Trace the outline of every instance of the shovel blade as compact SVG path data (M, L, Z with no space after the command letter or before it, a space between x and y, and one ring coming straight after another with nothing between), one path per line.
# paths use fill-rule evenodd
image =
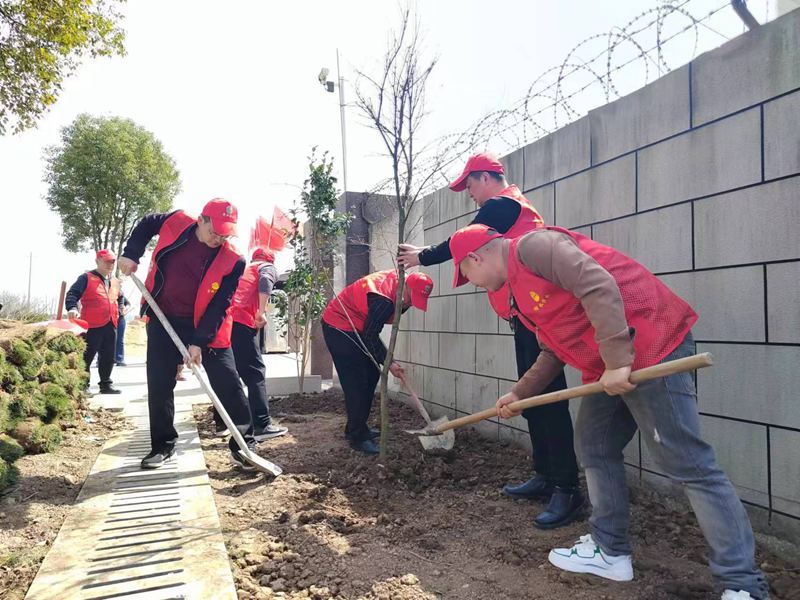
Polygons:
M240 452L240 454L245 460L259 471L270 474L276 477L283 473L283 469L278 465L252 452Z
M448 430L440 434L434 433L436 428L448 422L447 417L440 417L430 423L429 427L421 431L419 438L424 450L450 450L454 447L455 437L453 430Z

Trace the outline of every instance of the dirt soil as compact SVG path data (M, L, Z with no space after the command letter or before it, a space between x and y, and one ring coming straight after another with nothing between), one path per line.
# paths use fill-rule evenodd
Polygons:
M45 555L48 551L105 441L118 431L128 427L126 420L110 412L85 410L79 413L74 424L62 424L64 440L55 453L24 456L14 463L19 471L19 482L0 495L0 599L17 600L24 597Z
M473 432L458 432L455 450L444 454L424 454L417 440L399 430L421 427L420 418L399 403L392 406L391 458L384 467L374 458L354 452L343 441L344 416L341 392L331 391L316 395L295 396L272 402L272 413L291 430L289 435L260 444L260 453L283 466L286 472L275 480L232 469L226 444L211 435L212 424L207 407L195 407L212 485L240 599L292 598L395 600L606 599L624 600L716 598L705 557L707 549L692 512L669 510L654 493L632 490L632 533L636 548L634 563L636 579L633 583L616 583L595 577L561 572L548 564L547 553L554 547L570 545L588 530L585 520L555 531L538 531L532 525L532 519L542 508L542 504L508 500L499 493L503 484L528 478L529 459L521 449L483 439ZM757 560L771 579L773 600L800 600L800 569L760 547Z

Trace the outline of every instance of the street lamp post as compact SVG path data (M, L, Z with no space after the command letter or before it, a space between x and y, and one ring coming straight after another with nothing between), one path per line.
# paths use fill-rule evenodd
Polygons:
M347 181L346 135L345 118L344 79L341 74L338 49L337 48L336 53L337 74L338 84L328 80L329 69L322 68L318 77L321 84L327 92L333 93L334 89L338 86L339 95L342 155L343 190L346 195L348 189Z

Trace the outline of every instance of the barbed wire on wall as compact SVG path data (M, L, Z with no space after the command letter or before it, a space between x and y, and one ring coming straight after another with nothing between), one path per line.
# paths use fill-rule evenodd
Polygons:
M490 112L463 131L443 136L426 145L417 155L414 179L421 183L415 186L422 196L444 187L471 153L490 150L502 156L548 135L585 115L592 109L622 97L689 62L713 43L722 43L741 33L740 21L736 30L729 25L723 30L715 27L714 18L726 10L731 11L730 2L725 1L701 14L697 0L667 0L643 11L624 25L586 38L572 48L561 63L546 70L533 80L525 96L505 108ZM392 181L388 179L378 183L371 192L382 193L390 189Z

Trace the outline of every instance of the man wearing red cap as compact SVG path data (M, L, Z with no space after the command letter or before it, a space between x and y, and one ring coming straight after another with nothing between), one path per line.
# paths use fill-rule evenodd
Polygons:
M557 227L540 228L511 241L484 225L470 225L453 235L450 242L455 268L454 288L468 281L491 291L507 286L521 319L539 338L543 348L535 364L497 403L498 415L503 418L515 416L507 404L540 393L566 363L582 372L584 383L599 381L606 392L583 398L576 423L576 448L585 472L592 508L590 531L570 548L555 548L548 557L552 564L566 571L592 574L621 582L633 579L629 530L629 511L623 452L638 428L653 460L669 478L683 486L711 550L709 560L712 573L723 592L723 598L768 598L768 585L754 561L754 539L749 519L728 478L717 465L713 450L700 436L696 393L691 373L683 373L636 385L628 381L632 371L694 354L691 329L698 317L689 305L640 264L621 253L576 232Z
M237 212L235 207L223 198L208 201L197 219L180 210L169 213L148 215L134 227L119 263L120 270L127 275L135 271L149 241L157 235L158 241L153 252L145 284L178 335L187 347L191 362L204 365L212 387L249 446L254 448L253 427L247 400L237 373L231 346L232 316L228 310L246 261L231 245L227 239L236 233ZM143 301L142 314L149 317L147 325L147 374L151 451L142 461L141 468L160 468L174 453L178 435L174 425L174 388L176 383L175 366L182 360L179 352L159 320ZM232 438L229 443L234 463L243 468L248 468Z
M111 276L117 258L110 250L102 249L96 253L96 268L79 276L65 296L65 304L70 318L81 318L87 322L89 328L85 335L86 347L84 354L85 367L90 373L90 366L96 354L98 359L99 389L101 394L119 394L120 390L114 388L110 377L115 361L116 339L116 330L123 301L120 295L120 285L118 280Z
M399 283L397 270L387 270L373 273L362 278L347 287L329 302L322 318L323 335L337 371L344 392L347 414L347 422L344 434L352 448L368 454L377 454L380 450L374 440L380 433L368 427L367 422L371 409L375 391L386 356L386 349L379 336L384 325L394 322L395 302ZM406 276L402 307L403 312L413 306L424 312L433 289L433 283L430 277L423 273L411 273ZM389 371L397 378L405 372L398 363L393 362Z
M232 301L233 326L232 333L232 347L239 376L246 384L248 391L248 400L254 427L254 437L258 442L287 434L287 428L273 424L270 414L266 385L265 365L262 358L258 338L259 331L267 322L266 309L273 286L277 280L277 272L274 265L274 253L269 249L256 248L252 255L252 262L246 269L240 280ZM217 423L218 429L226 427L221 423Z
M534 525L545 530L566 525L580 516L583 500L578 484L578 469L573 447L573 429L567 402L524 410L523 415L527 420L532 449L534 477L518 485L507 484L501 492L510 497L531 499L540 498L548 501L548 507L534 519ZM467 191L480 208L472 223L486 225L512 239L544 225L543 219L515 185L509 185L505 178L503 165L494 155L482 153L470 156L462 173L449 187L454 191ZM502 318L510 322L513 331L518 376L522 376L537 359L540 349L535 336L521 323L509 304L507 289L487 293L489 301L494 311ZM438 244L424 249L405 244L400 246L399 262L405 266L438 264L452 259L448 239ZM557 375L546 391L556 391L567 387L563 372Z

